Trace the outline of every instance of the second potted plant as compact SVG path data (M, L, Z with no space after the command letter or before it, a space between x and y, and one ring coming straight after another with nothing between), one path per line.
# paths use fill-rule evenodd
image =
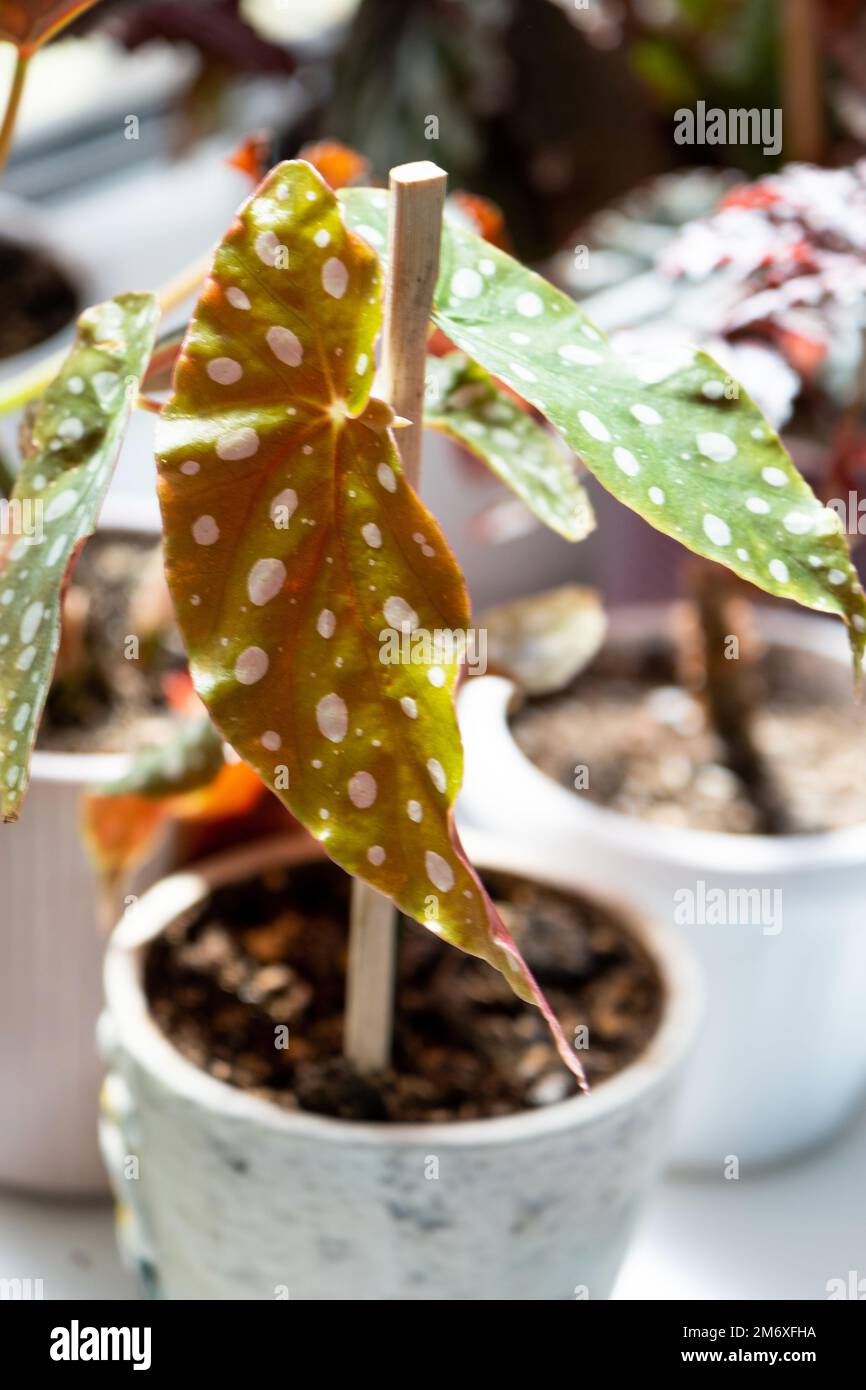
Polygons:
M559 849L597 891L613 891L624 882L639 883L648 910L682 932L698 955L707 978L707 1015L682 1103L674 1156L686 1166L719 1172L731 1154L752 1165L782 1160L824 1139L849 1116L866 1088L866 1036L861 999L866 962L861 906L866 885L866 810L850 772L855 748L866 739L861 713L853 698L844 641L829 621L760 605L747 622L733 614L725 629L734 672L750 659L740 645L759 640L762 701L751 720L777 803L767 808L738 763L730 739L720 738L700 694L684 683L676 664L687 604L614 609L607 646L596 662L563 691L526 703L512 680L496 675L469 682L461 695L461 725L468 753L461 812L468 822L501 833L526 815L544 842Z

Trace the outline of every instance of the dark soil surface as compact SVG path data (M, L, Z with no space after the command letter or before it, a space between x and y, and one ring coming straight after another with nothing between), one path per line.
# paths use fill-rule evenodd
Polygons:
M61 270L38 249L27 247L24 243L0 236L0 360L35 347L69 324L76 315L79 308L77 291Z
M649 641L640 647L606 649L591 667L563 693L530 701L513 717L512 728L519 746L539 768L564 786L602 806L655 823L737 833L770 833L749 787L729 768L728 749L709 725L702 702L676 683L672 645ZM866 760L866 708L855 699L850 672L790 648L769 648L759 660L763 697L752 726L754 743L783 811L786 833L810 833L866 822L866 782L860 774ZM587 769L576 778L589 784L575 787L575 768Z
M61 649L38 741L39 749L75 752L128 752L158 743L166 732L165 679L186 665L174 625L161 623L166 603L158 548L152 538L131 533L100 532L87 543L76 565L65 600ZM127 639L136 637L138 656L126 655L135 651Z
M376 1077L358 1077L341 1057L349 878L325 860L216 891L205 905L175 922L149 950L145 986L156 1021L182 1055L215 1077L289 1109L302 1109L354 1120L433 1122L496 1116L557 1102L577 1091L571 1076L559 1060L538 1010L519 1001L494 969L454 949L411 921L402 925L392 1069ZM570 1039L580 1024L588 1027L588 1046L580 1052L591 1083L600 1083L634 1060L659 1026L663 989L653 962L613 915L568 896L505 875L489 875L488 886Z

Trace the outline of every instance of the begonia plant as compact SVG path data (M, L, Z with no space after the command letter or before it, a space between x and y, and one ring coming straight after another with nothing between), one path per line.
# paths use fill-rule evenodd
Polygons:
M565 1061L580 1076L580 1067L461 847L451 810L462 779L462 754L454 708L460 662L456 646L419 643L408 662L380 659L387 634L465 633L472 623L463 576L437 523L406 478L398 449L401 420L376 391L376 353L388 259L389 193L352 187L338 197L309 164L290 160L273 169L242 207L216 250L175 364L171 394L157 421L157 451L167 576L197 692L220 733L342 867L450 942L500 968L518 994L544 1008ZM866 603L835 514L821 506L748 394L726 392L727 374L703 352L687 352L676 362L618 357L579 306L507 254L446 217L431 319L461 354L438 363L428 423L460 436L552 528L577 540L593 525L588 502L554 437L513 403L514 395L530 403L609 491L653 525L758 587L844 619L858 671L866 639ZM17 817L58 645L62 588L81 546L94 528L128 414L155 350L157 312L151 295L126 295L85 313L66 363L33 412L11 504L40 506L43 537L19 536L0 555L0 785L4 819Z

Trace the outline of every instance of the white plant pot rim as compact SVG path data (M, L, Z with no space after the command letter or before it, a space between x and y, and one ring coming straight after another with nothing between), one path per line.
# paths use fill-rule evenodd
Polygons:
M195 906L211 889L282 864L290 864L325 854L316 841L297 835L291 838L277 837L211 859L158 883L128 909L108 944L104 978L108 1009L122 1046L188 1102L276 1131L339 1144L468 1146L507 1144L592 1124L640 1094L653 1091L684 1058L696 1032L702 1010L703 990L695 959L675 933L598 894L589 895L623 916L652 956L664 984L664 1008L659 1026L644 1052L627 1067L587 1095L574 1096L537 1110L471 1121L397 1124L351 1121L299 1111L286 1111L217 1080L185 1059L158 1028L150 1014L140 980L141 949L181 913ZM567 891L576 892L573 879L562 872L561 858L541 854L473 830L464 834L464 845L472 861L500 872L523 874Z
M515 794L518 798L520 780L558 806L565 826L570 821L592 819L594 834L627 851L700 870L729 871L732 866L755 873L780 871L800 873L863 862L866 857L866 823L827 831L777 836L732 833L651 823L581 799L538 768L523 752L511 733L507 718L520 693L516 684L503 676L472 677L461 690L461 723L465 741L481 734L492 755L509 765L516 777ZM845 665L845 630L840 622L762 605L757 608L759 630L773 645L805 650L823 659ZM625 642L652 633L676 605L672 602L625 606L612 612L609 638Z
M58 751L47 751L35 749L31 761L31 781L66 785L80 783L99 785L110 782L124 775L130 765L130 755L126 753L105 753ZM159 533L158 517L152 504L145 498L118 495L108 497L104 503L99 517L98 530L116 530L157 537Z

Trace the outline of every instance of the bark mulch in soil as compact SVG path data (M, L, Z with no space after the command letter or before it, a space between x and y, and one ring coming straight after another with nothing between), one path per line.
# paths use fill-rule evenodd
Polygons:
M728 749L708 722L702 702L676 682L672 645L650 640L638 647L609 648L564 692L528 701L513 717L511 728L518 744L531 761L561 785L599 805L658 824L735 833L772 833L750 788L732 768ZM856 699L849 671L790 648L769 648L761 658L759 674L765 691L752 725L753 741L783 813L785 833L813 833L866 822L866 783L859 773L866 759L866 707Z
M465 1120L508 1114L563 1100L577 1089L557 1056L538 1010L518 1000L494 969L455 950L415 923L402 924L393 1062L388 1072L372 1077L357 1076L341 1056L349 881L341 871L324 860L215 891L204 906L176 922L150 947L145 970L146 989L156 1022L185 1057L218 1079L289 1109L303 1109L350 1120L422 1122ZM558 892L499 874L485 877L505 919L570 1038L579 1024L588 1026L588 1047L580 1052L591 1083L601 1083L635 1059L659 1026L663 989L653 961L611 913Z
M76 753L131 752L162 742L167 731L164 677L172 671L185 669L186 661L174 625L151 637L139 636L131 602L140 588L145 569L154 573L154 586L161 583L161 559L153 537L108 531L99 533L90 540L77 561L65 600L61 651L38 740L39 749ZM137 657L130 657L129 637L140 637ZM64 661L65 653L74 649L73 657Z

